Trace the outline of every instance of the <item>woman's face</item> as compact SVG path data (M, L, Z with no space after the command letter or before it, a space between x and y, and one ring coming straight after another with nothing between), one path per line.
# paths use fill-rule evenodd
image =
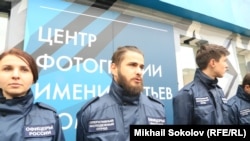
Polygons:
M0 61L0 88L2 89L3 93L3 94L7 99L11 99L14 97L18 97L26 95L27 92L30 88L33 83L33 75L30 68L26 62L14 55L7 55L1 60Z

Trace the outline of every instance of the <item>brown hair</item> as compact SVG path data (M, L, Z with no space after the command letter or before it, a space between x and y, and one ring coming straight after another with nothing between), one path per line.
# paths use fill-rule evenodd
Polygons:
M143 56L144 56L142 52L135 46L120 46L122 47L118 47L117 49L113 54L112 58L111 59L113 64L114 62L117 66L120 65L121 61L124 59L124 55L127 51L131 51L136 52L142 55Z
M30 68L32 72L33 76L33 83L36 83L38 79L39 75L38 77L38 68L36 63L34 59L31 55L24 51L20 49L16 48L12 48L4 52L0 55L0 60L1 60L7 55L14 55L21 59L25 62L27 63L27 64Z
M197 49L196 56L196 63L198 67L202 70L206 68L208 64L211 59L216 59L214 60L219 61L219 59L223 56L228 56L230 53L225 47L213 44L203 44L203 46L202 44L198 50Z
M243 88L245 85L250 85L250 73L247 73L244 77L242 83Z

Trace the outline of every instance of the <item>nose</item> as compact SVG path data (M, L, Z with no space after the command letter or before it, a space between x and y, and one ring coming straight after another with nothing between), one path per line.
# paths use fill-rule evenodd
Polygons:
M137 67L136 72L136 73L141 75L143 73L143 69L139 67Z
M18 79L20 77L20 73L19 70L13 70L12 77L14 79Z
M227 62L226 64L226 68L228 71L229 66Z

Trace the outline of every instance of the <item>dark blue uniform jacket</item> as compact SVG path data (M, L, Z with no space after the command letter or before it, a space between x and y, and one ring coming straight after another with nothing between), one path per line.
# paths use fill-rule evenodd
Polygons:
M195 73L194 80L182 88L178 93L173 99L173 102L174 124L178 124L187 125L185 124L193 125L197 124L198 125L211 125L228 124L227 117L228 113L227 112L227 100L224 96L224 93L220 86L217 85L218 81L217 79L213 80L208 77L198 69L197 69Z
M236 95L229 99L228 104L230 108L229 109L229 118L230 124L239 125L249 125L250 123L250 95L244 92L244 91L241 85L238 87Z
M141 94L135 97L128 96L124 90L113 80L111 85L109 94L106 94L101 97L97 97L87 103L78 111L77 116L78 123L77 126L77 135L76 140L79 141L115 141L129 141L129 131L130 125L134 124L158 124L162 125L166 123L165 109L163 104L159 101L151 97Z
M25 96L12 99L4 99L1 88L0 91L0 140L3 141L65 141L64 136L61 128L61 124L58 116L57 115L55 110L51 107L42 103L33 103L34 101L33 95L31 89Z

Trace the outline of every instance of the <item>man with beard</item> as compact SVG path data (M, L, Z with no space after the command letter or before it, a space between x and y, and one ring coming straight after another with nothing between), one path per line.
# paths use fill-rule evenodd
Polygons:
M119 47L114 53L112 57L112 63L110 67L113 77L109 93L104 95L101 97L96 97L88 102L78 111L77 116L77 124L76 141L91 141L95 140L102 141L129 141L130 125L143 124L156 125L162 125L166 123L166 118L164 105L158 100L150 96L146 96L145 94L142 94L143 88L143 81L144 57L143 53L135 46L126 46L122 47Z

